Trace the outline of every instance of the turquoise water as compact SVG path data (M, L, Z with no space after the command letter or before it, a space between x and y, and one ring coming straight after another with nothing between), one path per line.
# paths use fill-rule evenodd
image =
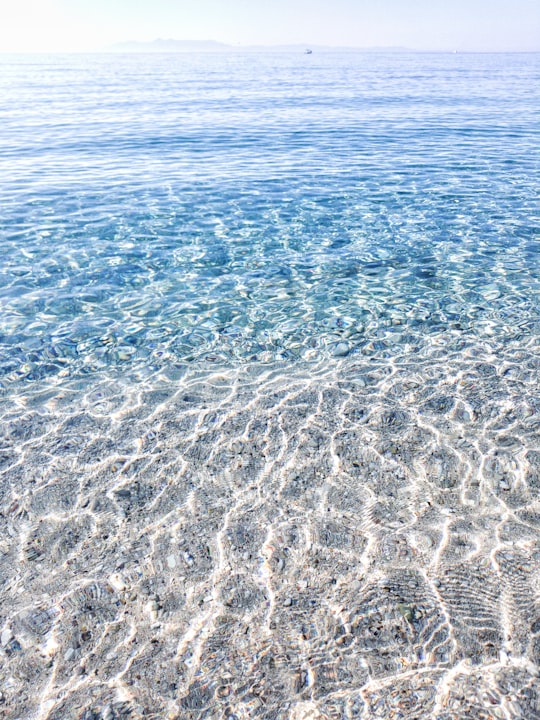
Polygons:
M176 362L260 362L319 358L347 352L399 352L403 345L420 350L427 334L443 327L474 334L489 326L502 339L538 331L538 268L539 70L537 55L346 55L317 56L154 56L16 58L2 63L2 154L0 161L2 332L0 348L2 381L52 379L60 372L144 372Z
M317 719L321 718L540 718L537 680L540 661L540 402L538 395L540 359L540 56L536 54L240 54L220 55L3 56L0 61L0 555L0 697L9 718L109 720L123 717Z

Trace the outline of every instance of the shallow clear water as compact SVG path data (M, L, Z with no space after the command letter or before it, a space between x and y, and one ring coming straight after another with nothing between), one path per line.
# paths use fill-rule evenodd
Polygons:
M188 717L193 718L540 718L537 677L540 660L540 402L538 391L540 360L540 55L232 55L2 57L0 68L0 626L3 630L0 698L10 718Z

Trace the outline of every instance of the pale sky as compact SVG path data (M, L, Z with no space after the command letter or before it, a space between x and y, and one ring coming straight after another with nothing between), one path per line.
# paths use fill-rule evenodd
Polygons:
M172 38L180 40L214 40L235 45L301 44L368 47L373 46L402 46L422 50L499 51L540 51L540 0L0 0L0 52L82 51L100 49L112 43L132 40L149 41L159 38Z

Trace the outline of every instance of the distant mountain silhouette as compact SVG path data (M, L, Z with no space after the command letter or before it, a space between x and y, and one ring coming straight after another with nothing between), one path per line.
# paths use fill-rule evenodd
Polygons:
M206 41L178 40L171 39L157 39L149 42L133 41L128 41L115 44L107 49L123 52L217 52L230 51L233 47L222 43L210 40Z
M218 52L222 53L231 52L297 52L304 53L307 46L315 53L320 52L415 52L405 47L341 47L305 44L276 45L268 46L261 45L245 46L234 46L211 40L202 41L193 40L157 39L149 42L137 41L128 41L115 44L107 48L108 51L117 52L140 52L145 53L168 52Z

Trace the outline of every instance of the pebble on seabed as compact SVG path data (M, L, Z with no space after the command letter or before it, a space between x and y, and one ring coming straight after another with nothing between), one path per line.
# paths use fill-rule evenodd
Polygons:
M151 599L146 603L145 608L146 611L152 621L157 620L159 612L159 605L155 599Z
M339 342L334 346L332 350L332 354L336 357L343 357L348 355L350 351L350 348L347 342Z
M13 637L13 635L12 631L8 628L7 628L2 631L0 638L0 640L2 647L5 647L10 641Z

